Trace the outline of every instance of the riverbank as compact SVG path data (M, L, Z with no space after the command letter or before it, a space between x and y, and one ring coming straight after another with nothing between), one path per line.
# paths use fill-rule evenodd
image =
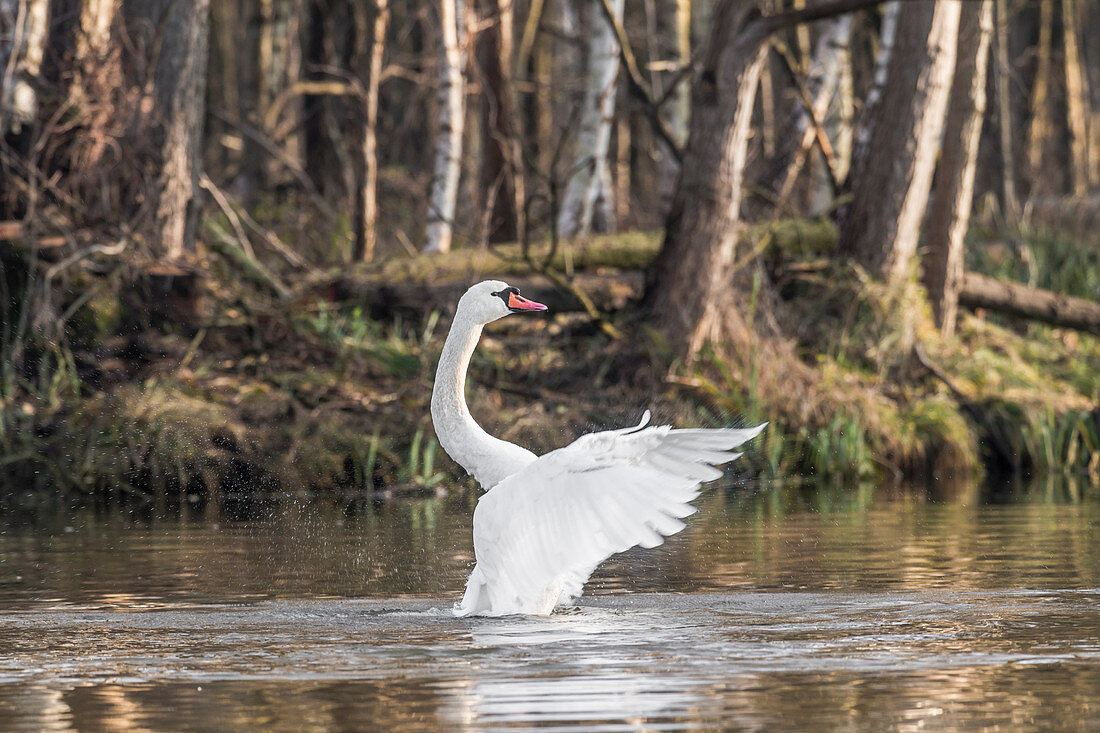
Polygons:
M658 421L682 425L721 425L768 420L772 426L737 465L737 471L795 480L916 479L983 472L1025 474L1052 470L1080 472L1093 487L1100 485L1100 443L1097 408L1100 340L1088 334L964 311L956 338L940 337L917 287L888 292L849 264L820 257L832 227L822 222L786 222L752 229L753 241L773 240L762 269L779 284L777 302L744 304L749 321L779 325L740 352L712 351L690 367L670 362L660 342L637 317L641 270L657 251L658 235L633 233L595 239L582 246L522 253L518 245L425 258L397 258L348 270L297 274L272 262L254 270L225 240L163 284L136 266L111 272L70 319L73 333L32 345L31 366L5 398L0 478L10 491L201 498L216 493L251 491L316 492L351 491L383 497L471 484L437 447L428 410L434 364L448 328L448 306L467 284L493 276L516 281L556 311L547 317L509 318L488 329L472 364L468 394L473 413L491 433L541 452L565 445L584 431L632 424L647 407Z

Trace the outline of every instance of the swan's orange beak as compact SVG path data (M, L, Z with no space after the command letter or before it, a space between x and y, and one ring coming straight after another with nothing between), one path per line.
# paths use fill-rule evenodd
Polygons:
M507 307L512 311L544 311L548 310L546 305L527 299L514 292L508 292Z

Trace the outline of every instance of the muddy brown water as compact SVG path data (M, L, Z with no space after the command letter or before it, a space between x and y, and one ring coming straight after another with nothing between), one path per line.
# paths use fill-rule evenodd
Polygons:
M588 731L683 729L1100 730L1100 504L1094 496L1074 504L1036 490L1005 504L983 505L973 492L935 503L920 493L778 489L710 491L686 531L657 550L629 552L602 567L577 605L546 618L452 618L471 559L471 498L462 496L388 504L279 502L163 517L89 509L0 515L0 730L392 730L530 728Z

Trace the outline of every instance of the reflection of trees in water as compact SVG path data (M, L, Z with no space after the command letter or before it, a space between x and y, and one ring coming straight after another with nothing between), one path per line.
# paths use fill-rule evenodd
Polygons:
M263 680L106 684L55 689L18 685L0 686L0 707L5 710L6 724L18 729L47 729L72 726L91 730L157 729L226 730L453 730L471 726L550 723L588 725L627 723L642 728L664 724L753 729L830 729L849 726L913 731L931 726L957 729L977 724L1017 728L1033 725L1070 728L1085 726L1100 680L1100 667L1077 664L1046 664L1040 672L1030 665L994 664L913 669L764 672L734 668L721 680L654 673L569 674L541 677L538 670L522 668L511 673L473 668L464 674L378 680L323 681Z
M463 497L394 502L347 512L344 502L272 501L244 495L221 497L200 520L177 515L159 519L141 511L129 517L112 512L52 512L48 514L8 516L19 521L0 535L0 551L8 560L0 566L0 582L10 574L24 578L13 589L26 593L127 606L120 598L127 593L146 599L293 597L312 594L357 597L414 594L459 594L473 554L470 545L470 510Z
M876 491L855 492L845 487L804 489L775 489L726 504L718 494L704 499L704 509L691 520L684 535L671 541L670 555L662 566L667 588L689 590L749 587L776 588L900 589L1009 587L1020 584L1063 587L1091 587L1100 579L1100 535L1094 506L1022 505L994 508L976 504L974 490L960 491L958 501L931 504L924 495L910 493L875 501Z

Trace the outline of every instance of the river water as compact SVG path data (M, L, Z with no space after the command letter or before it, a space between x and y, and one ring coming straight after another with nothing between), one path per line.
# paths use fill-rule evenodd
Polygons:
M21 730L402 730L542 727L559 730L744 729L748 730L923 729L1100 730L1100 501L1036 489L1006 503L984 504L971 489L932 499L926 492L780 488L710 490L686 531L656 550L627 552L601 568L577 606L544 618L455 619L449 614L472 560L470 521L474 497L462 496L388 503L283 500L271 503L235 502L194 510L133 512L97 509L8 512L0 516L0 729Z

